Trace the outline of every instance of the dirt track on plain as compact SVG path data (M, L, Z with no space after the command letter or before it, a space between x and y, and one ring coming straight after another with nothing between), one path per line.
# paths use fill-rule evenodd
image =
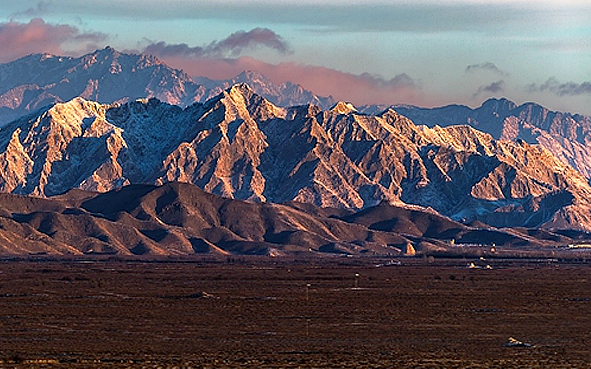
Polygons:
M591 359L591 267L586 264L510 263L490 262L495 269L467 269L464 261L426 263L413 260L403 260L403 265L391 266L358 265L254 262L215 263L75 262L0 262L0 367L155 367L256 367L285 368L312 367L469 368L590 368ZM509 336L530 343L533 347L504 347Z

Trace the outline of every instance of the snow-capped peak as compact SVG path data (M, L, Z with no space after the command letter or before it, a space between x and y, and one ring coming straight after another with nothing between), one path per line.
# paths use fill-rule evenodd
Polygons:
M358 111L355 106L351 103L342 101L338 101L330 110L331 111L338 114L349 114L353 112L357 112Z

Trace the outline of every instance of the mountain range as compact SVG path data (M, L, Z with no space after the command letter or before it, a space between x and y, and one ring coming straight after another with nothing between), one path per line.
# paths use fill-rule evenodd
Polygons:
M551 111L536 103L527 103L520 105L506 99L489 99L476 109L472 109L465 106L453 105L437 108L429 109L410 106L395 106L396 111L406 116L417 124L426 125L432 127L436 125L445 126L467 124L482 131L490 133L495 139L513 141L519 139L532 144L538 144L552 152L560 161L573 167L587 178L591 179L591 116Z
M18 204L3 210L0 234L14 249L19 242L29 245L18 252L77 253L163 254L202 252L267 254L293 252L374 253L385 255L405 252L407 246L418 249L445 249L451 239L467 243L479 243L474 236L503 245L563 245L587 238L585 231L591 231L591 209L589 117L551 111L532 103L519 106L505 99L490 99L477 109L456 105L430 109L411 106L356 106L316 95L292 83L276 85L258 73L244 72L232 80L218 81L191 77L150 56L123 54L108 47L79 58L35 54L0 66L0 117L0 188L6 202ZM220 219L220 207L236 209L233 218ZM204 210L199 201L215 202ZM22 241L30 236L43 244ZM318 221L331 232L319 231ZM4 228L13 233L1 235Z
M169 104L186 107L196 102L204 103L237 83L246 83L258 94L276 105L284 107L312 104L326 110L337 102L331 97L319 96L297 84L289 83L275 84L261 74L251 71L246 71L229 80L214 80L204 77L192 77L181 70L171 68L154 56L121 53L110 47L77 58L43 54L34 54L0 66L0 126L27 114L55 103L68 101L76 97L103 103L125 102L154 97ZM377 114L390 108L411 119L415 124L432 127L467 124L490 134L496 139L503 140L521 139L531 144L540 144L554 154L560 161L573 167L591 180L591 117L583 115L550 111L539 104L529 103L518 105L506 99L489 99L476 109L461 105L450 105L438 108L426 108L404 105L373 105L358 107L362 113Z
M361 114L350 104L340 102L327 111L311 105L282 108L274 105L256 93L246 84L237 84L203 104L197 103L184 109L153 99L106 105L77 98L51 107L8 124L0 131L0 191L39 196L53 196L75 188L103 192L128 184L160 184L176 181L192 183L209 192L229 198L278 203L293 201L309 203L323 207L362 209L384 202L430 207L442 214L466 222L477 220L496 226L516 226L591 229L590 209L591 187L584 176L559 160L543 147L522 141L502 141L466 125L432 128L420 126L391 109L376 115Z

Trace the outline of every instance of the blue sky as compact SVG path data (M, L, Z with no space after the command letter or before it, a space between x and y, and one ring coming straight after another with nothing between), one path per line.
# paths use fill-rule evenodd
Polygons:
M185 69L192 75L203 75L215 78L231 78L243 69L251 69L261 72L275 82L293 81L322 95L332 94L336 98L359 104L376 103L386 104L407 103L425 106L434 106L455 103L478 106L487 98L504 96L518 103L536 101L552 109L591 114L591 6L585 1L377 1L235 1L149 0L139 1L103 0L91 2L72 0L25 1L3 3L0 13L0 61L5 62L30 53L43 52L75 56L109 45L128 52L149 51L173 66Z

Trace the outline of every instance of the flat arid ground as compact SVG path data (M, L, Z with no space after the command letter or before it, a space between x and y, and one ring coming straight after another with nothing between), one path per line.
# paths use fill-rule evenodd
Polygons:
M382 265L356 260L338 261L275 262L270 259L241 259L220 261L165 262L95 261L0 261L0 358L2 367L50 367L79 368L102 367L192 367L221 368L226 367L289 368L307 367L471 368L591 368L591 267L584 263L490 261L493 270L466 268L468 260L427 261L419 259L400 259L403 265ZM529 343L532 347L504 347L509 337Z

